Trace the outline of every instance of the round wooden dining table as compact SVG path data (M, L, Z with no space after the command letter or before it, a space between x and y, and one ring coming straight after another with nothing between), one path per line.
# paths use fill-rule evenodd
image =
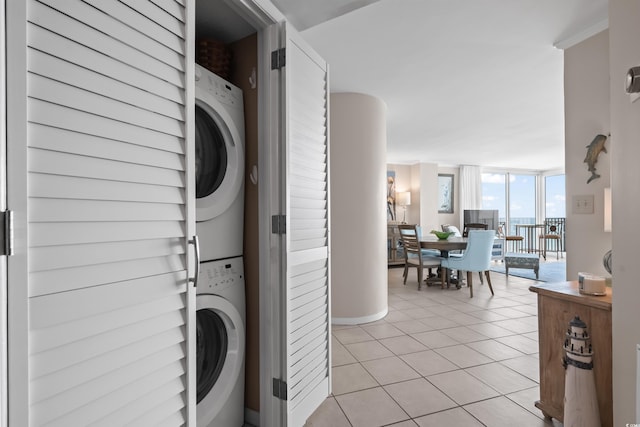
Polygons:
M467 247L468 238L451 236L446 239L439 239L434 235L428 235L420 237L420 242L421 248L426 249L435 249L440 250L443 257L448 257L449 251L454 250L463 250Z
M449 252L453 250L463 250L467 247L468 238L451 236L446 239L439 239L434 235L427 235L425 236L421 236L420 241L421 248L426 249L435 249L440 251L442 257L446 258L449 256ZM453 279L448 274L447 279L447 288L450 283L454 283L459 290L462 281L461 278ZM442 287L444 288L445 283L442 283Z

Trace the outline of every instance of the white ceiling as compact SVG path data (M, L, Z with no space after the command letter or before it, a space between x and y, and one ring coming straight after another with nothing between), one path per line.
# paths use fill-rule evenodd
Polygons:
M553 46L561 40L568 44L606 28L608 0L273 0L314 49L330 63L330 92L358 92L381 98L387 106L388 163L411 163L424 162L445 165L479 165L488 167L539 170L564 169L563 52Z

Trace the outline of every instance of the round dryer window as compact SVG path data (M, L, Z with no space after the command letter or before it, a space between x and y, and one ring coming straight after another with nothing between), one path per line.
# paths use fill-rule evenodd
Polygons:
M200 107L196 105L195 110L196 117L195 138L195 143L196 165L195 170L196 198L200 199L208 196L218 189L224 178L227 167L227 151L224 139L219 128L210 116Z
M197 404L209 393L218 379L224 365L227 352L228 338L224 322L216 312L206 309L196 311L197 327Z
M198 425L209 425L229 404L236 405L229 399L234 399L234 391L244 384L245 331L243 318L235 306L229 301L217 295L207 294L199 294L196 298L196 360L197 392L196 396Z
M219 105L216 109L216 100L202 93L200 98L196 98L195 112L196 190L196 221L206 221L216 217L226 211L240 194L244 177L244 145L240 131L227 112Z

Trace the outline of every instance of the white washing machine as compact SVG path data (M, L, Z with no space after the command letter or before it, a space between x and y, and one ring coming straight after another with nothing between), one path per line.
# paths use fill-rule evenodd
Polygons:
M197 286L197 315L197 427L242 427L244 423L245 340L245 283L242 257L225 259L201 263Z
M199 237L201 261L207 261L243 255L244 193L244 164L245 160L244 145L244 113L242 90L197 64L195 64L195 101L196 189L196 232Z

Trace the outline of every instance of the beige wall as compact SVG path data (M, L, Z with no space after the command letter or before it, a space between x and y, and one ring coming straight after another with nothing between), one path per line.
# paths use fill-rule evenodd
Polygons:
M249 176L252 167L258 163L258 124L257 89L251 87L246 76L251 74L252 69L257 68L257 34L253 34L230 45L234 59L234 64L230 81L243 90L245 125L245 206L244 229L244 251L246 310L246 346L245 369L245 406L250 409L259 412L260 406L259 308L259 260L258 237L258 186L251 183Z
M579 271L608 276L602 262L603 254L611 248L611 232L605 232L603 227L604 197L604 188L610 186L610 167L612 155L618 146L615 138L607 140L605 145L607 153L603 152L599 155L595 170L601 177L587 184L587 180L591 175L584 160L587 152L587 147L597 134L609 135L611 128L610 124L609 79L609 38L608 31L604 31L566 50L565 55L565 155L567 215L566 229L567 279L575 279ZM589 195L594 197L594 212L590 214L573 213L572 202L575 195Z
M448 224L457 226L462 232L462 218L463 214L460 208L460 192L459 167L440 167L438 171L439 174L454 174L454 212L450 214L441 213L437 214L438 230L440 224ZM437 200L437 185L436 188L436 195L434 200Z
M461 212L459 208L459 168L453 167L440 167L434 163L417 163L412 165L394 164L388 164L386 169L396 171L396 185L397 191L411 191L411 206L407 207L406 223L420 224L426 234L433 229L440 229L442 224L451 224L460 227ZM439 214L437 208L438 174L454 174L454 214ZM402 209L398 207L398 219L402 221Z
M640 422L640 417L634 404L640 400L636 394L636 380L640 374L636 370L636 345L640 343L640 288L638 275L640 230L638 223L640 208L640 169L637 164L640 157L640 101L631 104L628 96L624 92L624 78L629 67L640 66L640 1L609 0L610 84L612 149L612 171L611 175L613 207L613 353L614 425L623 426L627 423Z
M384 317L388 310L387 300L386 201L386 105L380 100L371 96L354 93L332 93L330 99L330 161L331 177L330 181L331 215L331 311L333 324L353 324L373 321Z

